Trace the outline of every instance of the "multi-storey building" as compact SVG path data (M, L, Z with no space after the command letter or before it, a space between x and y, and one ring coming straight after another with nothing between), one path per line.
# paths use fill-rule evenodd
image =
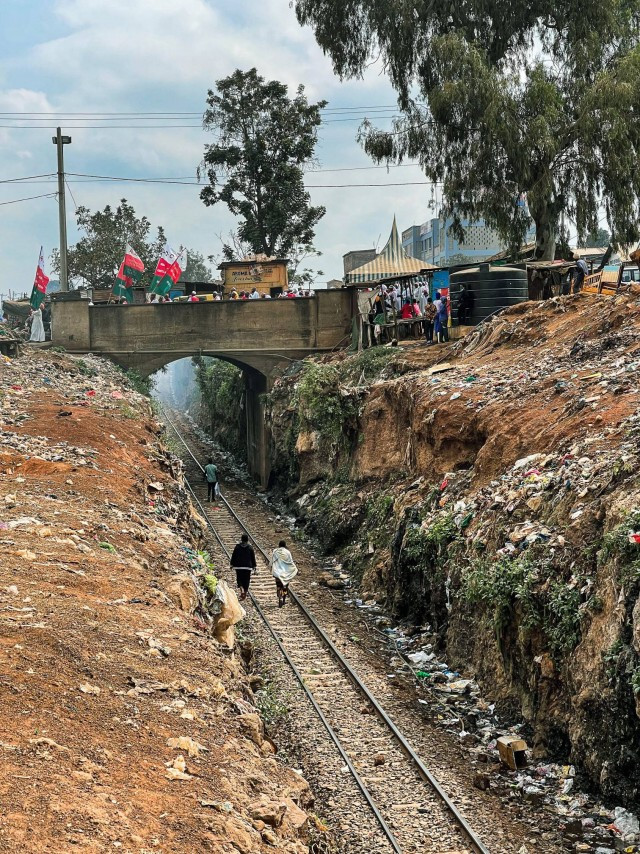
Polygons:
M421 249L421 245L420 226L414 225L402 232L402 247L408 256L422 260Z
M463 220L462 224L465 232L464 241L458 241L452 233L453 218L434 218L419 226L412 226L403 232L403 245L407 253L423 261L439 267L446 267L482 261L506 249L497 232L482 220L473 221Z

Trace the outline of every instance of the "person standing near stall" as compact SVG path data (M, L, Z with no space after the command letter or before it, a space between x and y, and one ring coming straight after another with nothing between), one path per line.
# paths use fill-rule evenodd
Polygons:
M31 317L32 322L31 325L31 331L29 340L32 342L45 342L45 332L43 323L42 312L40 308L32 310Z
M431 297L428 297L424 312L423 328L424 330L425 338L428 344L433 344L434 338L434 325L438 312L436 307Z

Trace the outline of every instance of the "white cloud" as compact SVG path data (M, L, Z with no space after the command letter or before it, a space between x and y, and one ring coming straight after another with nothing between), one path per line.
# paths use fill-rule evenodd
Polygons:
M134 112L163 110L200 113L204 108L207 89L235 69L255 66L264 77L281 80L293 88L303 82L309 97L342 105L393 104L395 99L386 79L374 67L363 81L340 84L309 30L301 28L286 0L63 0L45 5L60 36L20 51L7 65L7 89L0 91L0 111ZM198 128L100 130L75 127L70 120L65 127L74 143L64 151L68 172L169 177L193 175L209 137ZM313 202L327 205L327 214L317 229L317 244L324 254L318 264L328 278L341 275L341 256L347 250L386 241L394 212L400 228L427 218L427 187L311 190ZM96 210L125 197L155 224L163 224L171 241L185 243L207 254L219 249L216 233L228 231L232 220L224 208L204 208L196 188L121 184L70 183L77 202ZM48 253L57 242L56 206L47 199L0 208L0 233L11 260L4 270L12 282L31 282L33 246L44 241ZM50 131L0 131L0 145L5 175L52 172L56 167ZM323 166L366 166L371 164L354 140L357 122L330 123L320 129L319 158ZM384 182L394 180L382 171L314 174L312 184ZM36 184L17 196L47 191ZM72 203L69 199L70 239L73 239ZM418 180L418 171L408 170L411 180ZM200 123L198 117L175 123ZM0 201L12 197L2 189Z

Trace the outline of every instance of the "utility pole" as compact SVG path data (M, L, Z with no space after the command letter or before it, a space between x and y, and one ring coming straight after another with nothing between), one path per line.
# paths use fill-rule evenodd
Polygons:
M64 144L71 144L72 140L70 136L63 136L60 127L58 127L56 136L52 138L52 142L57 146L58 186L59 218L60 244L60 281L61 291L68 291L67 241L66 218L65 182L63 148Z

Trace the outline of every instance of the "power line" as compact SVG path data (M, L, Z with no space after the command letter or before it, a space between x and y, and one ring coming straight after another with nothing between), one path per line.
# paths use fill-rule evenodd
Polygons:
M4 206L35 199L44 198L53 198L58 194L54 193L49 193L28 197L2 202L0 202L0 206Z
M161 129L184 128L198 128L202 130L202 124L176 124L172 125L68 125L68 128L73 130L92 129L108 130L117 129ZM0 124L0 128L11 129L45 130L50 131L55 130L56 125L28 125L6 124Z
M82 173L77 173L67 172L66 174L73 177L104 181L128 182L160 184L175 184L187 186L198 186L202 187L206 185L197 181L176 179L164 179L133 177L111 176Z
M67 111L4 111L0 111L0 116L21 118L32 117L44 117L54 119L69 117L137 117L199 117L203 115L203 111L112 111L79 112ZM321 112L326 113L355 112L397 109L397 104L392 105L381 105L334 107L321 108Z
M376 165L356 167L342 167L330 168L310 169L304 174L316 173L361 171L366 170L391 169L409 167L420 167L419 162L414 162L410 163L394 164L380 166Z
M0 184L7 184L23 182L30 182L34 179L46 178L48 177L55 176L56 173L46 173L42 174L17 178L0 179Z
M75 208L77 213L78 207L78 205L71 189L68 182L65 176L65 184L70 194Z
M203 123L193 124L114 124L103 125L73 124L68 121L60 120L70 130L92 129L96 130L131 129L197 129L204 130ZM42 130L51 131L55 130L56 125L42 124L38 125L10 124L0 124L0 128L9 129ZM319 123L323 126L334 123L353 122L364 122L368 116L354 116L350 117L323 120ZM374 116L382 120L389 120L401 117L398 113L393 115Z
M330 167L306 170L305 175L325 173L350 172L378 170L385 170L412 167L421 167L418 162L383 165L374 165L355 167ZM151 178L117 178L110 176L97 176L75 181L72 183L80 183L91 182L95 180L124 180L174 182L179 183L193 181L193 175ZM42 175L27 176L20 178L0 179L0 184L6 184L17 182L32 184L42 184L51 183L56 177L56 173L46 173ZM65 173L69 175L76 175L76 173Z
M315 185L306 185L307 188L322 189L327 188L355 188L360 187L364 188L375 187L388 187L411 186L432 186L440 182L422 181L414 181L412 182L373 183L360 184L360 183L351 184Z
M194 181L187 181L168 179L162 179L131 177L113 176L68 172L67 175L77 178L90 179L100 181L125 182L157 184L179 185L186 186L194 186L202 188L207 186L207 184ZM431 185L435 182L425 181L411 181L407 182L360 183L312 185L307 183L307 188L319 189L328 188L385 187Z
M3 122L19 122L40 123L36 125L29 124L24 126L45 127L50 126L43 123L51 121L75 127L84 126L78 123L90 121L99 122L127 121L132 122L147 122L151 121L162 122L194 121L198 119L202 120L196 126L200 127L204 123L201 115L186 116L172 115L145 116L139 115L126 115L109 117L91 116L77 117L71 116L49 117L31 117L23 115L8 116L0 114ZM331 118L321 119L322 123L356 120L362 117L370 116L377 118L390 118L399 115L396 107L384 110L362 111L351 111L347 113L332 113L326 114ZM105 123L104 127L112 126ZM22 125L10 125L19 127Z

